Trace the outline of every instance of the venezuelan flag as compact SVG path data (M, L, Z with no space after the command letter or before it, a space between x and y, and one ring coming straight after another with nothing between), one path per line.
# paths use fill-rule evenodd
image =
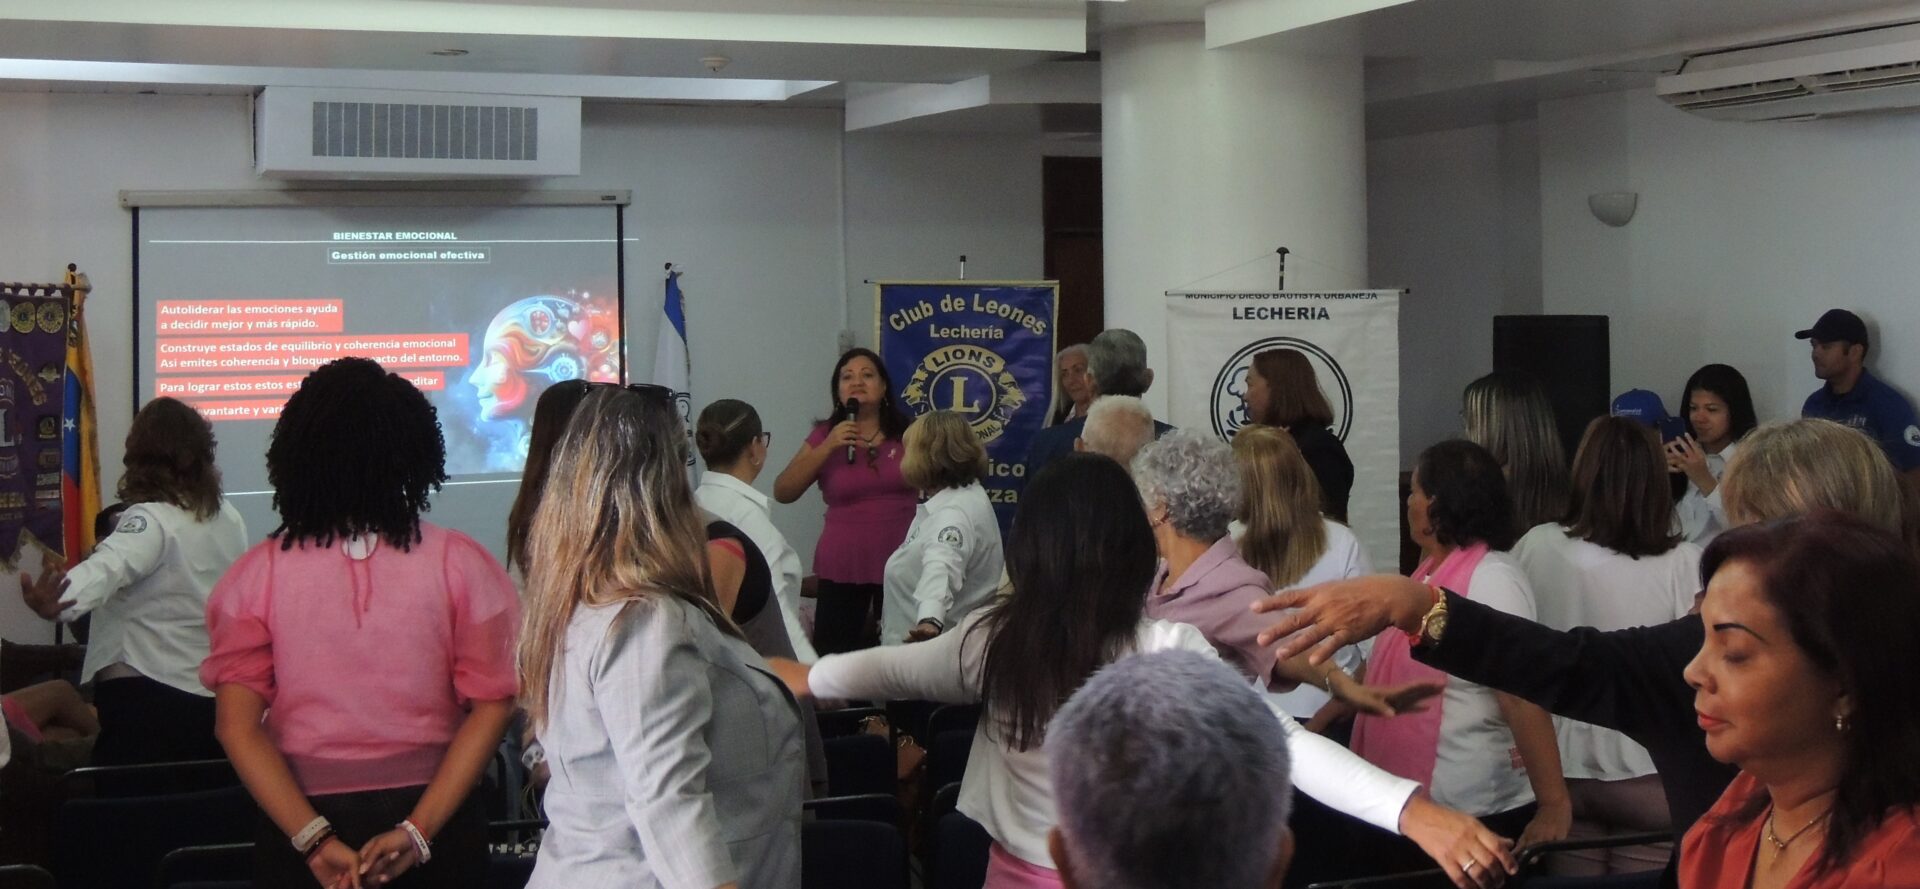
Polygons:
M69 264L63 283L70 287L72 300L68 331L62 432L63 440L63 556L70 565L86 557L95 544L93 520L101 508L100 480L92 364L84 323L84 303L91 289L87 276Z

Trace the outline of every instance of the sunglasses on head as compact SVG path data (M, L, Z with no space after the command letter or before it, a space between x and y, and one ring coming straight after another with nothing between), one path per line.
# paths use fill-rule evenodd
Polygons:
M644 397L657 399L666 402L673 402L675 391L668 387L656 384L646 383L633 383L623 384L608 382L597 382L590 384L596 387L611 387L623 389Z

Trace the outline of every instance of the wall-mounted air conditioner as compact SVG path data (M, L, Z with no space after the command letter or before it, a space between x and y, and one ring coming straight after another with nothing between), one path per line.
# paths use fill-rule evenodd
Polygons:
M1678 74L1658 78L1655 92L1670 105L1708 118L1743 121L1798 120L1821 117L1920 109L1920 25L1903 25L1809 38L1688 58Z
M486 95L464 93L282 87L266 87L255 100L256 173L277 178L491 179L579 175L580 169L581 100L576 97Z

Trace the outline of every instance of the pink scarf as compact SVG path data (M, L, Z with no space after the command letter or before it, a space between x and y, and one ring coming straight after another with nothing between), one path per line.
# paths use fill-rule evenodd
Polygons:
M1357 715L1352 734L1352 749L1366 760L1390 773L1431 786L1443 709L1443 695L1432 698L1425 711L1391 717ZM1421 681L1436 681L1444 685L1447 674L1412 660L1409 635L1391 626L1375 638L1365 677L1370 685L1389 686ZM1470 597L1469 580L1488 549L1486 543L1477 543L1449 554L1437 567L1425 559L1412 575L1464 597Z

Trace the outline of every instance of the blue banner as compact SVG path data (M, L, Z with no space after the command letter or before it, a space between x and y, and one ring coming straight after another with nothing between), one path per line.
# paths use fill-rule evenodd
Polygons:
M877 283L876 343L905 410L913 417L934 410L953 410L965 416L986 446L990 469L983 482L1004 532L1009 528L1025 481L1024 461L1033 436L1044 426L1053 398L1053 367L1058 284L1049 282L954 282Z

